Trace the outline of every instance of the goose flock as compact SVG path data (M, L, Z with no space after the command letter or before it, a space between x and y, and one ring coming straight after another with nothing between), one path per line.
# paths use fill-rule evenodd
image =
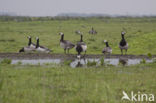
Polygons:
M31 37L29 36L28 35L29 43L28 41L28 46L26 46L20 49L19 52L23 52L30 53L37 51L35 52L46 53L52 52L52 50L51 50L46 47L39 45L39 39L40 38L36 37L36 44L32 43Z
M75 48L75 49L77 53L77 58L81 58L81 53L84 52L84 57L85 57L87 50L87 45L83 40L83 33L79 32L80 34L80 41L79 41L75 44L71 42L68 40L64 40L64 33L60 32L59 35L61 36L60 41L60 47L64 49L64 53L66 54L67 52L69 55L69 50L73 48ZM19 52L24 52L29 53L33 52L44 53L49 53L53 51L51 50L46 47L40 45L39 42L39 37L36 37L36 44L32 43L32 39L31 36L28 36L28 45L20 49ZM127 40L126 42L124 35L125 37L126 32L121 32L121 37L122 37L120 42L119 43L119 47L121 51L121 55L123 55L123 53L124 55L123 50L125 50L125 55L126 55L128 49L128 45ZM109 54L109 56L112 52L112 48L109 45L108 41L106 40L104 40L105 45L106 45L102 51L103 54L106 55L104 54Z

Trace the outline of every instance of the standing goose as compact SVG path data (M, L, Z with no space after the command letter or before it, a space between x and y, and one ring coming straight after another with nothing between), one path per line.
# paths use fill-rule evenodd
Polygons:
M42 53L48 53L52 51L46 47L40 46L39 43L39 38L37 36L36 41L37 39L36 47L36 51Z
M127 52L128 48L128 44L125 39L124 37L125 33L126 32L121 32L122 39L121 40L119 44L119 47L121 51L122 56L123 54L123 50L125 50L125 55Z
M86 55L87 47L87 46L83 41L83 35L81 33L81 37L80 42L79 41L76 45L76 50L78 53L77 57L80 58L81 56L80 57L81 53L81 52L85 52L84 57Z
M104 40L105 45L106 43L106 48L105 46L102 52L102 53L107 54L107 53L110 54L112 53L112 48L109 46L108 41Z
M64 40L64 34L62 32L58 34L62 35L61 36L60 42L60 46L64 49L64 53L66 54L66 50L67 50L69 54L69 49L72 49L75 45L69 41L68 40Z
M30 36L28 36L29 42L28 41L28 46L33 49L37 48L36 47L36 46L33 42L32 44L32 40Z

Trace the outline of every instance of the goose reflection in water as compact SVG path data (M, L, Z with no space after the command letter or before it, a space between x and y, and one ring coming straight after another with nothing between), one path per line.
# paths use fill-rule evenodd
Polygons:
M119 64L122 64L124 66L128 64L128 59L126 58L119 58Z

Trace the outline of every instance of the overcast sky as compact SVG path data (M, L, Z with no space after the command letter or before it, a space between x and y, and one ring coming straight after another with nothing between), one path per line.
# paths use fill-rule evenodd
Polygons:
M156 15L156 0L0 0L0 12L12 12L18 14L16 15L33 16L56 16L57 14L64 13L92 13L109 14L132 15Z

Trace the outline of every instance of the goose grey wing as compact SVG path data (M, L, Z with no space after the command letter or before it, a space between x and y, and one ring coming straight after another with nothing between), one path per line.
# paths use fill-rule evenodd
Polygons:
M77 45L87 45L83 42L78 42Z
M53 51L48 48L43 46L39 46L42 48L49 51Z
M74 46L72 47L76 46L71 42L66 40L66 41L63 42L69 46Z

